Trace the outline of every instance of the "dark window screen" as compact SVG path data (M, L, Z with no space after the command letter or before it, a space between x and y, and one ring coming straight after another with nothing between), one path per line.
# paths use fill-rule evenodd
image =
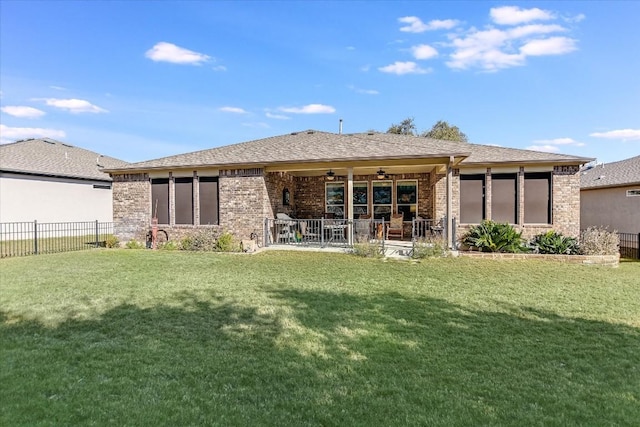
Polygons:
M524 192L524 219L525 223L534 224L551 224L551 173L525 173Z
M219 224L219 214L218 191L218 177L201 177L199 180L199 190L200 212L200 225L215 225Z
M485 177L482 173L475 175L460 175L460 223L473 224L479 223L485 218L484 199Z
M193 224L193 178L175 178L175 224Z
M157 216L159 224L169 224L169 179L152 179L151 183L152 191L152 216Z
M491 217L493 221L500 222L507 222L513 224L517 223L517 174L494 174L491 181L492 185L491 194Z

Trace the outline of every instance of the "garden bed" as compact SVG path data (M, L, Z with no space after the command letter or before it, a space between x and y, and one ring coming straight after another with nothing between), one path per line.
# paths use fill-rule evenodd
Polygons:
M487 252L463 251L459 251L459 256L477 258L501 259L508 260L517 260L530 259L545 260L568 263L588 265L595 265L612 267L614 268L619 266L619 254L613 255L572 255L550 254L509 253Z

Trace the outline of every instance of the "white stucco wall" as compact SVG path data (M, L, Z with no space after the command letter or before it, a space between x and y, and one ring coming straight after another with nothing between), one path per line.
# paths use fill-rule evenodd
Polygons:
M94 184L111 187L111 183L103 181L89 181L48 177L41 177L7 173L2 172L0 176L0 222L21 222L25 221L52 222L69 222L92 221L109 222L113 221L112 206L112 189L106 189L94 188Z
M626 187L621 187L597 189L581 190L581 230L591 226L602 226L607 227L611 230L628 233L640 233L640 196L627 196L626 191L632 189L638 189L638 186L630 186Z

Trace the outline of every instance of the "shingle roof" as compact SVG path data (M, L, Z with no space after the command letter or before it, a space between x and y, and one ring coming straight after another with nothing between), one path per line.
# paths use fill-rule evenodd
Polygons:
M597 165L585 170L581 174L581 189L634 185L640 185L640 156L636 156L625 160L611 163Z
M131 164L124 169L135 169L139 170L161 168L206 166L263 165L283 163L328 162L362 160L444 157L455 156L468 157L462 164L515 162L585 163L593 159L579 157L458 142L437 140L413 136L376 133L339 134L310 130L214 148Z
M0 145L0 170L10 172L26 173L33 174L110 181L111 177L100 169L104 168L117 168L126 167L129 163L110 157L101 155L97 153L58 141L46 138L24 140L13 143Z

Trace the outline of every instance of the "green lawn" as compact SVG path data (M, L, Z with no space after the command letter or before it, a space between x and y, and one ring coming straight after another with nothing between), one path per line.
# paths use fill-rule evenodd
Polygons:
M132 250L94 250L0 260L0 425L148 425L319 426L492 425L533 426L638 425L640 418L640 263L624 262L616 269L544 262L459 259L426 260L420 263L387 262L338 254L271 252L250 256L243 255Z

